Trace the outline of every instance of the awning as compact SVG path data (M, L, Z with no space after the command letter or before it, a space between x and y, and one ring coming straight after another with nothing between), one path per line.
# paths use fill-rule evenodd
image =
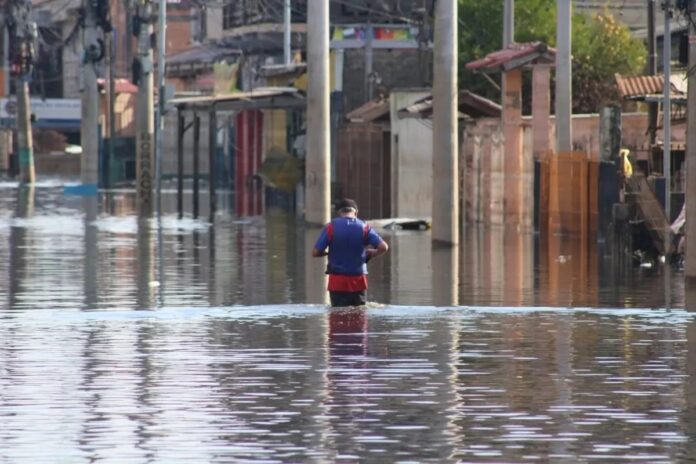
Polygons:
M177 107L178 111L240 111L250 109L281 109L306 108L306 98L298 89L286 87L265 87L246 92L238 92L208 96L187 97L175 98L167 102Z

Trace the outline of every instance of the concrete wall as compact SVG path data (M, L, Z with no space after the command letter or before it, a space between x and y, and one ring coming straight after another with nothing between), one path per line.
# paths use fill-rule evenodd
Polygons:
M390 96L391 119L392 175L392 203L391 207L392 215L396 217L430 217L432 213L432 159L433 143L432 126L430 121L412 118L399 119L397 112L401 109L430 94L429 90L417 89L415 90L394 90Z
M172 111L165 116L162 144L162 174L166 177L177 174L177 128L176 111ZM199 164L200 173L205 175L209 172L208 129L208 119L207 114L202 113L201 116L199 152L200 153ZM184 176L191 176L193 172L193 125L185 132L184 143ZM193 120L193 113L186 113L186 125L190 124ZM218 119L218 125L222 121L222 115Z

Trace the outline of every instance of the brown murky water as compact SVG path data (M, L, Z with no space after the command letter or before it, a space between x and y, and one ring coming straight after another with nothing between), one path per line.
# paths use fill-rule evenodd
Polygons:
M0 396L0 463L73 462L538 462L696 462L696 322L687 310L683 275L667 269L637 269L601 254L595 247L571 241L540 244L536 237L502 230L468 230L460 251L432 248L427 232L383 231L392 248L389 255L370 264L369 308L362 311L331 311L326 308L322 262L308 257L316 233L277 210L259 218L241 219L219 214L214 225L165 213L161 221L138 222L133 213L131 192L115 192L97 202L64 194L61 182L43 183L21 204L15 184L0 184L0 235L6 245L0 252ZM173 210L173 196L163 199L168 212Z

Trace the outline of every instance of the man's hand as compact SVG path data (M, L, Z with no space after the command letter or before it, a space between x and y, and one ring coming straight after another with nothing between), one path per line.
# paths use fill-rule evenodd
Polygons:
M315 257L323 257L328 255L328 253L324 250L319 250L315 248L313 248L312 252L312 256Z
M373 258L381 255L387 252L389 247L385 241L383 241L376 247L366 247L366 258L365 262L369 261Z

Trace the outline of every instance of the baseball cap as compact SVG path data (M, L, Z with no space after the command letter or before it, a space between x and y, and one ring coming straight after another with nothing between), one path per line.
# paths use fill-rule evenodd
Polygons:
M358 209L357 203L353 200L348 198L343 198L336 202L335 207L336 210L339 211L343 209L347 209L351 208L357 211Z

